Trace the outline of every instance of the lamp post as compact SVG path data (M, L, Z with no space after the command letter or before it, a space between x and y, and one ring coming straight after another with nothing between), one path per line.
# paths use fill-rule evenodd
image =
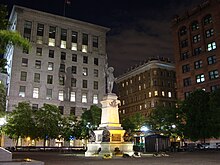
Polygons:
M147 138L145 138L147 134L147 133L149 130L150 129L146 126L142 126L140 129L143 133L144 131L144 152L146 152L146 143L145 139Z

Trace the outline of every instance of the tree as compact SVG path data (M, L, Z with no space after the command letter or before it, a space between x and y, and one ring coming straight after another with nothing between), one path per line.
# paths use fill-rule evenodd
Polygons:
M211 127L214 125L212 117L212 112L210 111L209 102L209 93L206 92L202 90L197 90L193 92L192 92L188 98L187 96L187 99L183 101L182 107L183 115L185 123L184 128L184 135L194 141L201 139L203 139L205 144L205 139L207 138L211 138L213 134Z
M48 140L58 138L60 134L60 127L61 115L59 110L57 106L48 104L43 104L45 105L35 112L35 119L37 132L37 136L41 139L43 139L43 145L45 148L46 140Z
M1 82L0 85L0 117L2 117L3 116L5 112L6 102L6 91L4 86Z
M216 90L210 94L210 101L209 99L210 110L212 123L215 123L210 127L211 131L212 129L213 137L218 138L220 137L220 130L219 132L220 128L220 89L218 89Z
M7 122L3 129L6 134L7 135L11 138L16 140L16 148L17 146L19 137L20 138L24 138L29 137L33 139L35 138L35 128L34 119L33 121L34 116L33 111L29 103L25 102L20 102L16 108L10 113L8 117Z
M134 122L131 121L130 117L125 117L127 118L123 118L121 122L122 126L124 130L134 132L137 127L135 126Z

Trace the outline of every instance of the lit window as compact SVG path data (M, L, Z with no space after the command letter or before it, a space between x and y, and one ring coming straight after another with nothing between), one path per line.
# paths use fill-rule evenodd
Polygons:
M142 105L139 105L139 109L142 110Z
M88 76L88 68L83 67L83 76Z
M48 71L53 71L53 63L52 62L48 62Z
M25 97L26 87L24 86L20 86L19 91L19 96L21 97Z
M88 49L88 34L83 33L82 38L82 52L83 52L87 53Z
M60 101L64 101L64 91L60 90L58 94L58 100Z
M139 90L141 90L141 85L139 85Z
M76 93L75 92L71 92L70 99L71 102L75 102L76 100Z
M47 89L46 92L46 99L51 100L52 98L52 89Z
M98 95L96 94L94 95L93 96L93 104L98 104Z
M217 49L215 48L217 47L215 42L211 42L213 43L209 43L207 46L207 50L210 51Z
M133 82L131 78L130 80L130 84L134 83Z
M201 75L196 75L196 83L201 83L205 81L205 77L204 74L199 74Z
M205 31L206 38L208 38L214 35L214 29L210 29Z
M171 98L172 97L171 92L168 92L168 97Z
M148 95L149 95L150 98L152 95L152 93L150 91Z
M162 92L162 96L165 96L165 92L163 90Z
M59 85L65 85L65 76L64 75L60 75L59 78Z
M199 29L199 25L198 21L194 21L191 25L192 31L194 31L198 29Z
M34 73L34 82L39 83L40 83L40 74L38 73Z
M198 43L201 39L201 38L200 34L193 36L193 43Z
M87 103L87 94L83 93L82 96L82 103Z
M33 98L39 98L39 89L40 88L37 87L33 88Z
M42 56L42 48L37 47L36 50L36 55L38 56Z
M210 71L209 74L209 78L210 80L219 78L219 75L217 70L212 70L214 71Z
M72 42L71 50L77 50L77 43L78 33L74 31L72 31L72 40L71 38Z
M39 44L42 44L43 42L44 29L44 25L43 24L39 24L38 22L37 29L37 37L35 38L37 38L36 42Z
M125 86L123 82L122 85L123 88Z
M51 46L55 46L55 39L56 31L56 27L50 26L49 29L49 40L48 45Z
M65 29L61 29L61 42L60 47L65 49L66 47L67 34L67 30Z
M157 96L158 96L158 91L154 91L154 95Z

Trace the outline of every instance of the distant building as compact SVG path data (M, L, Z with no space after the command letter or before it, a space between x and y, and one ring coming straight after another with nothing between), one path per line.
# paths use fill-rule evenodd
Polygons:
M194 8L185 12L185 14L181 16L176 16L172 21L172 29L174 45L173 44L176 68L177 88L177 99L184 100L190 93L196 89L202 89L208 92L213 91L220 86L219 72L220 70L220 21L220 1L216 0L207 0Z
M43 106L44 103L52 104L58 106L62 114L66 116L72 114L80 117L84 110L89 109L91 105L95 104L101 106L100 101L103 97L105 93L105 84L104 69L106 62L106 34L110 29L100 26L72 19L47 13L18 6L14 6L10 16L11 30L17 30L23 37L28 39L31 43L31 51L23 50L12 46L8 48L5 57L8 61L8 82L7 111L12 111L19 102L28 101L32 105L33 109L37 109Z
M166 59L150 59L145 63L130 70L126 73L118 77L116 81L117 85L119 98L121 102L119 108L120 118L131 116L138 112L142 114L147 117L151 110L157 106L174 106L176 102L175 83L176 83L175 78L175 69L174 64Z

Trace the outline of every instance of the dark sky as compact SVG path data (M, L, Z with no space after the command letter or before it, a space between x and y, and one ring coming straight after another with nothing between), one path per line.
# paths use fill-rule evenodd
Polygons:
M72 3L66 7L66 16L75 19L111 28L111 30L107 35L107 50L109 65L114 67L116 76L123 74L129 67L136 65L150 57L154 57L158 56L169 57L172 61L173 57L172 39L170 27L170 23L174 15L184 13L187 9L199 4L204 0L68 0ZM59 15L63 15L63 4L64 0L0 0L0 2L8 5L10 10L13 4L15 4L26 7Z

